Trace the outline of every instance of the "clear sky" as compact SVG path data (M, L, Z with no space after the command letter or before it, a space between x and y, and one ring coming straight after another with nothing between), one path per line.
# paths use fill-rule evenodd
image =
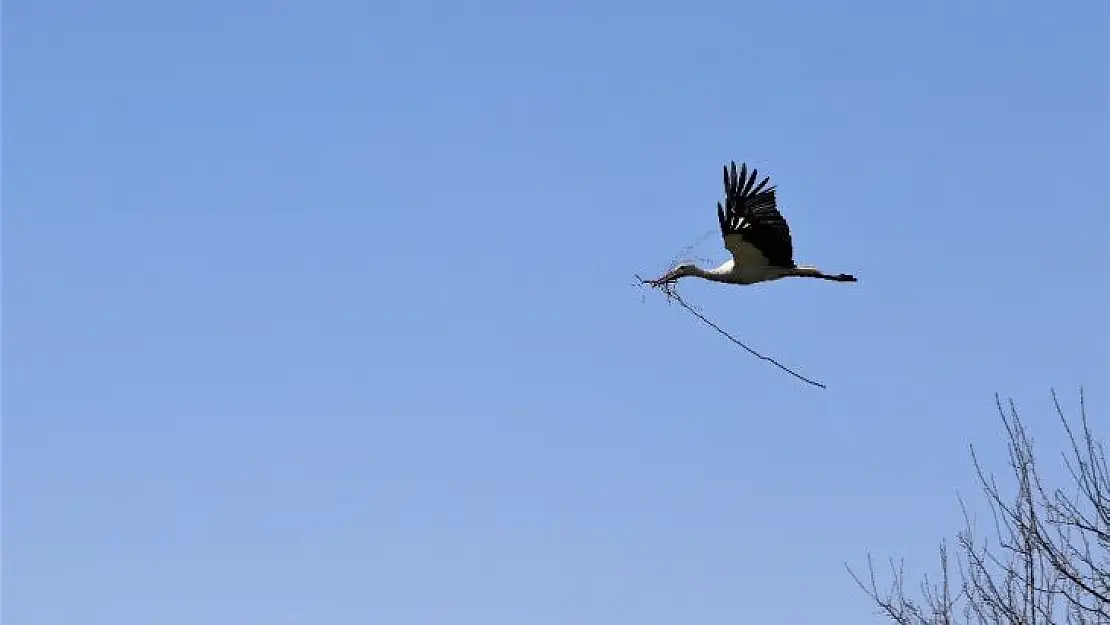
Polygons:
M967 444L1004 469L992 393L1011 394L1051 440L1050 385L1071 405L1084 384L1094 420L1110 423L1109 4L1103 1L763 2L471 2L14 0L4 3L4 618L11 625L381 624L386 625L637 625L878 622L842 564L904 554L912 571L932 569L936 542L960 529L957 494L973 487ZM690 283L684 293L724 328L829 386L808 387L744 353L659 296L631 288L632 273L659 273L678 250L714 226L722 163L743 159L774 176L800 261L860 276L858 285L796 280L746 288ZM702 247L723 260L717 238Z

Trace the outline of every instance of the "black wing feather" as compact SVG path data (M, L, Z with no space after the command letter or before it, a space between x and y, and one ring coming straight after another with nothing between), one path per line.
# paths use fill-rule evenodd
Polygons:
M724 167L725 204L718 203L718 215L722 236L739 235L746 242L760 250L771 265L790 268L794 267L792 240L788 224L778 209L774 186L768 186L769 180L767 175L757 185L758 171L753 168L749 176L746 163L741 163L740 172L736 168L736 163L732 162L730 167Z

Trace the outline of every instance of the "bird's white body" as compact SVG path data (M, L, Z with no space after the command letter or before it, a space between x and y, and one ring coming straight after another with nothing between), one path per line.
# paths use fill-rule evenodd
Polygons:
M747 285L777 280L787 277L823 277L821 273L816 267L808 266L799 266L792 268L787 268L764 265L737 265L734 259L730 259L718 266L709 270L690 265L681 266L670 272L664 279L668 281L676 280L682 277L693 276L717 282L730 284Z
M766 281L776 280L788 276L790 270L762 265L737 265L734 259L729 259L717 267L708 271L711 277L707 279L716 279L717 281L734 284L748 285Z

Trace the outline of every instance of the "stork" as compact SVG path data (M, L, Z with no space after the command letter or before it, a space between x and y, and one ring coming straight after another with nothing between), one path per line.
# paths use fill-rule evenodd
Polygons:
M748 285L790 277L808 277L840 282L856 282L858 278L849 274L828 274L813 266L796 264L793 257L792 239L788 224L778 209L774 186L768 186L769 176L757 183L757 170L753 168L749 175L746 163L742 163L738 173L735 161L724 168L725 204L717 203L719 224L725 247L733 257L714 269L704 269L688 263L679 265L657 279L641 281L652 286L661 286L691 276L722 283Z

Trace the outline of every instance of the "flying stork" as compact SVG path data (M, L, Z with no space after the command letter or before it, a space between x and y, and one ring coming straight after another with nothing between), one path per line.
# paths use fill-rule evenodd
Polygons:
M725 247L733 257L714 269L702 269L693 264L681 264L657 279L642 281L653 286L661 286L691 276L722 283L747 285L789 277L807 277L842 282L856 282L858 278L849 274L826 274L814 266L797 265L793 258L792 240L788 224L778 209L773 186L768 186L769 175L757 184L757 170L753 168L749 175L746 163L742 163L738 173L736 163L732 161L731 168L724 166L725 204L717 203L719 224Z

